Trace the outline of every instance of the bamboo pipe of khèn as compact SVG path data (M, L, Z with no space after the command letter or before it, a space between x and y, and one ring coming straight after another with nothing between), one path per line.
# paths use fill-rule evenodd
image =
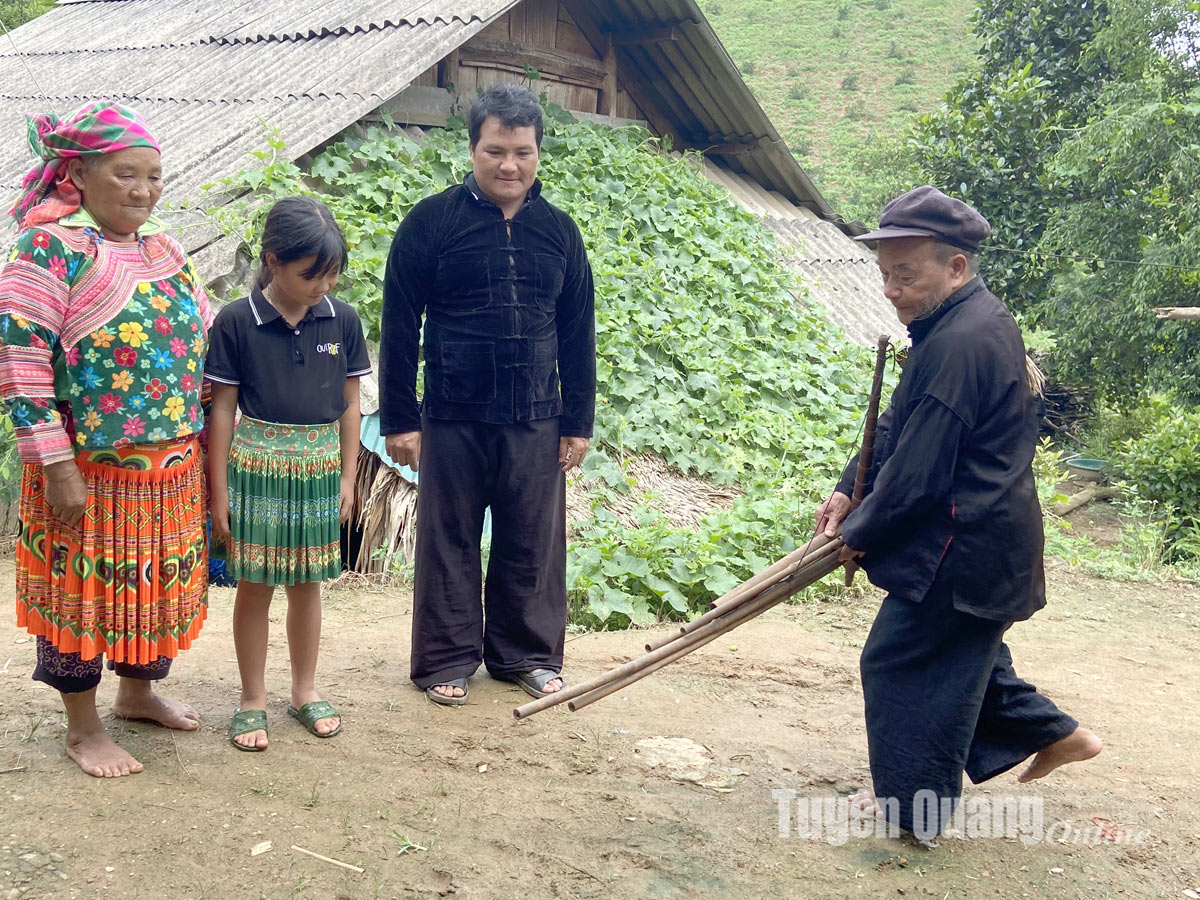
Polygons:
M800 570L795 573L795 580L778 584L764 592L761 597L719 619L716 629L700 638L694 638L695 633L672 643L668 648L671 652L663 658L647 663L623 676L574 698L568 702L569 709L574 712L626 687L720 637L752 618L756 617L838 568L839 564L835 553L813 563L802 577Z
M514 709L514 718L521 719L555 705L592 693L595 697L570 707L582 708L705 644L832 572L840 564L837 558L843 544L839 537L816 547L815 559L807 563L802 555L798 565L791 558L801 550L795 551L716 601L725 608L710 610L708 621L690 630L685 626L675 635L649 652L614 669L588 680ZM882 335L878 340L876 367L864 430L864 445L861 451L853 501L865 496L865 478L869 474L888 338ZM817 535L810 544L817 544L822 535ZM794 565L795 570L782 575Z
M850 507L851 511L857 508L870 490L868 481L873 464L874 450L883 377L890 340L890 335L880 335L877 341L877 354L870 395L864 423L863 440L859 455ZM844 584L848 587L853 584L854 577L859 567L852 559L845 562L845 575Z
M820 549L831 540L822 533L816 535L804 544L779 559L769 567L757 573L712 602L712 608L720 607L736 601L752 589L760 588L765 585L774 583L791 566L815 550Z
M732 594L729 601L690 621L681 625L677 631L658 638L644 645L647 651L652 651L673 642L745 603L754 599L764 591L792 575L805 566L828 555L835 555L840 549L840 541L835 547L833 541L822 536L823 540L817 548L786 566L769 579L765 579L757 585Z
M680 648L669 646L652 651L585 681L565 687L559 691L537 699L514 709L514 718L522 719L606 685L675 653ZM768 592L780 591L779 598L784 598L804 588L837 567L836 552L822 558L832 565L816 577L803 583L798 583L803 571L798 569L787 581L776 585L764 592L763 596L728 612L728 620L713 620L688 635L684 640L689 644L699 641L711 634L722 633L729 628L728 621L734 620L739 623L764 608L758 606ZM841 539L835 539L835 543L840 550Z

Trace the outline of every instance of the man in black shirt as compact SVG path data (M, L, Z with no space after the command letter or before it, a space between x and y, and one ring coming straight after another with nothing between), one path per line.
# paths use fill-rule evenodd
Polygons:
M559 690L566 622L564 473L582 464L592 432L595 388L595 342L592 276L581 234L572 219L544 199L536 176L542 133L542 112L533 93L511 84L485 92L468 113L472 172L463 183L418 203L399 227L390 252L385 281L380 354L382 430L391 459L419 470L411 678L433 701L454 706L466 701L467 679L483 661L492 676L515 682L535 697ZM480 546L485 509L491 507L492 539L482 610ZM424 395L418 405L415 381L424 315Z
M1063 764L1096 756L1101 741L1016 675L1003 635L1012 622L1027 619L1045 604L1042 520L1031 466L1037 440L1037 420L1020 331L1010 314L977 274L976 250L991 228L978 211L926 185L891 202L880 217L880 229L856 240L879 242L878 259L886 294L912 338L908 362L879 425L871 471L872 490L852 513L850 499L857 459L846 470L835 494L817 510L818 525L831 537L842 530L844 559L859 558L872 583L888 592L862 652L861 668L874 792L857 795L858 804L926 840L939 836L960 796L963 770L978 784L1035 756L1018 781L1037 779Z

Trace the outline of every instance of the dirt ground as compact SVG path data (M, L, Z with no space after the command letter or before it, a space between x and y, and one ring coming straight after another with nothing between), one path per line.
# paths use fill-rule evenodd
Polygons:
M457 710L432 705L407 680L411 596L400 592L340 591L328 596L321 684L345 715L345 732L331 741L313 739L285 714L287 665L281 601L276 603L269 670L271 748L261 755L236 752L225 737L238 686L230 630L232 591L213 589L210 619L197 645L179 660L166 690L196 706L204 719L199 733L183 734L108 718L112 732L147 766L143 774L110 782L85 777L63 754L64 719L56 695L30 680L35 647L5 612L0 622L0 898L540 898L806 897L1069 898L1194 896L1200 889L1200 763L1196 750L1200 585L1178 582L1133 584L1098 581L1051 562L1049 608L1009 633L1018 671L1106 740L1105 753L1032 785L1018 785L1012 772L964 794L1042 798L1045 821L1090 829L1095 818L1122 842L1076 843L1063 825L1038 844L998 838L943 839L934 850L877 836L841 844L779 834L778 788L803 796L842 796L866 782L866 749L856 660L879 596L785 606L616 695L574 714L560 707L517 723L510 712L526 695L481 673L471 681L471 704ZM570 635L566 675L578 681L634 655L649 633ZM689 739L707 749L716 768L697 783L643 765L655 737ZM0 562L3 607L12 607L12 565ZM300 854L293 845L360 867L361 874ZM111 674L100 689L104 705L116 689Z

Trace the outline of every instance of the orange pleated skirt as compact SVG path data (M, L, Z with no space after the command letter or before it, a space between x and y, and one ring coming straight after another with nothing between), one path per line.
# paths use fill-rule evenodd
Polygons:
M21 531L17 549L17 623L31 634L45 638L62 653L79 653L84 661L105 653L111 661L145 665L187 649L200 631L207 613L206 495L200 449L194 438L80 452L75 459L90 494L81 524L73 530L53 517L45 503L45 475L42 466L25 464L20 501Z

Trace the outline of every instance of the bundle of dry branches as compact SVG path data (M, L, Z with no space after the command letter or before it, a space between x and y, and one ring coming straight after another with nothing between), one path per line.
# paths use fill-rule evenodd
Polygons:
M362 541L352 569L361 573L386 573L397 558L405 562L413 560L415 545L415 530L412 526L416 513L417 487L367 449L360 447L355 489L356 505L352 520L362 526Z

